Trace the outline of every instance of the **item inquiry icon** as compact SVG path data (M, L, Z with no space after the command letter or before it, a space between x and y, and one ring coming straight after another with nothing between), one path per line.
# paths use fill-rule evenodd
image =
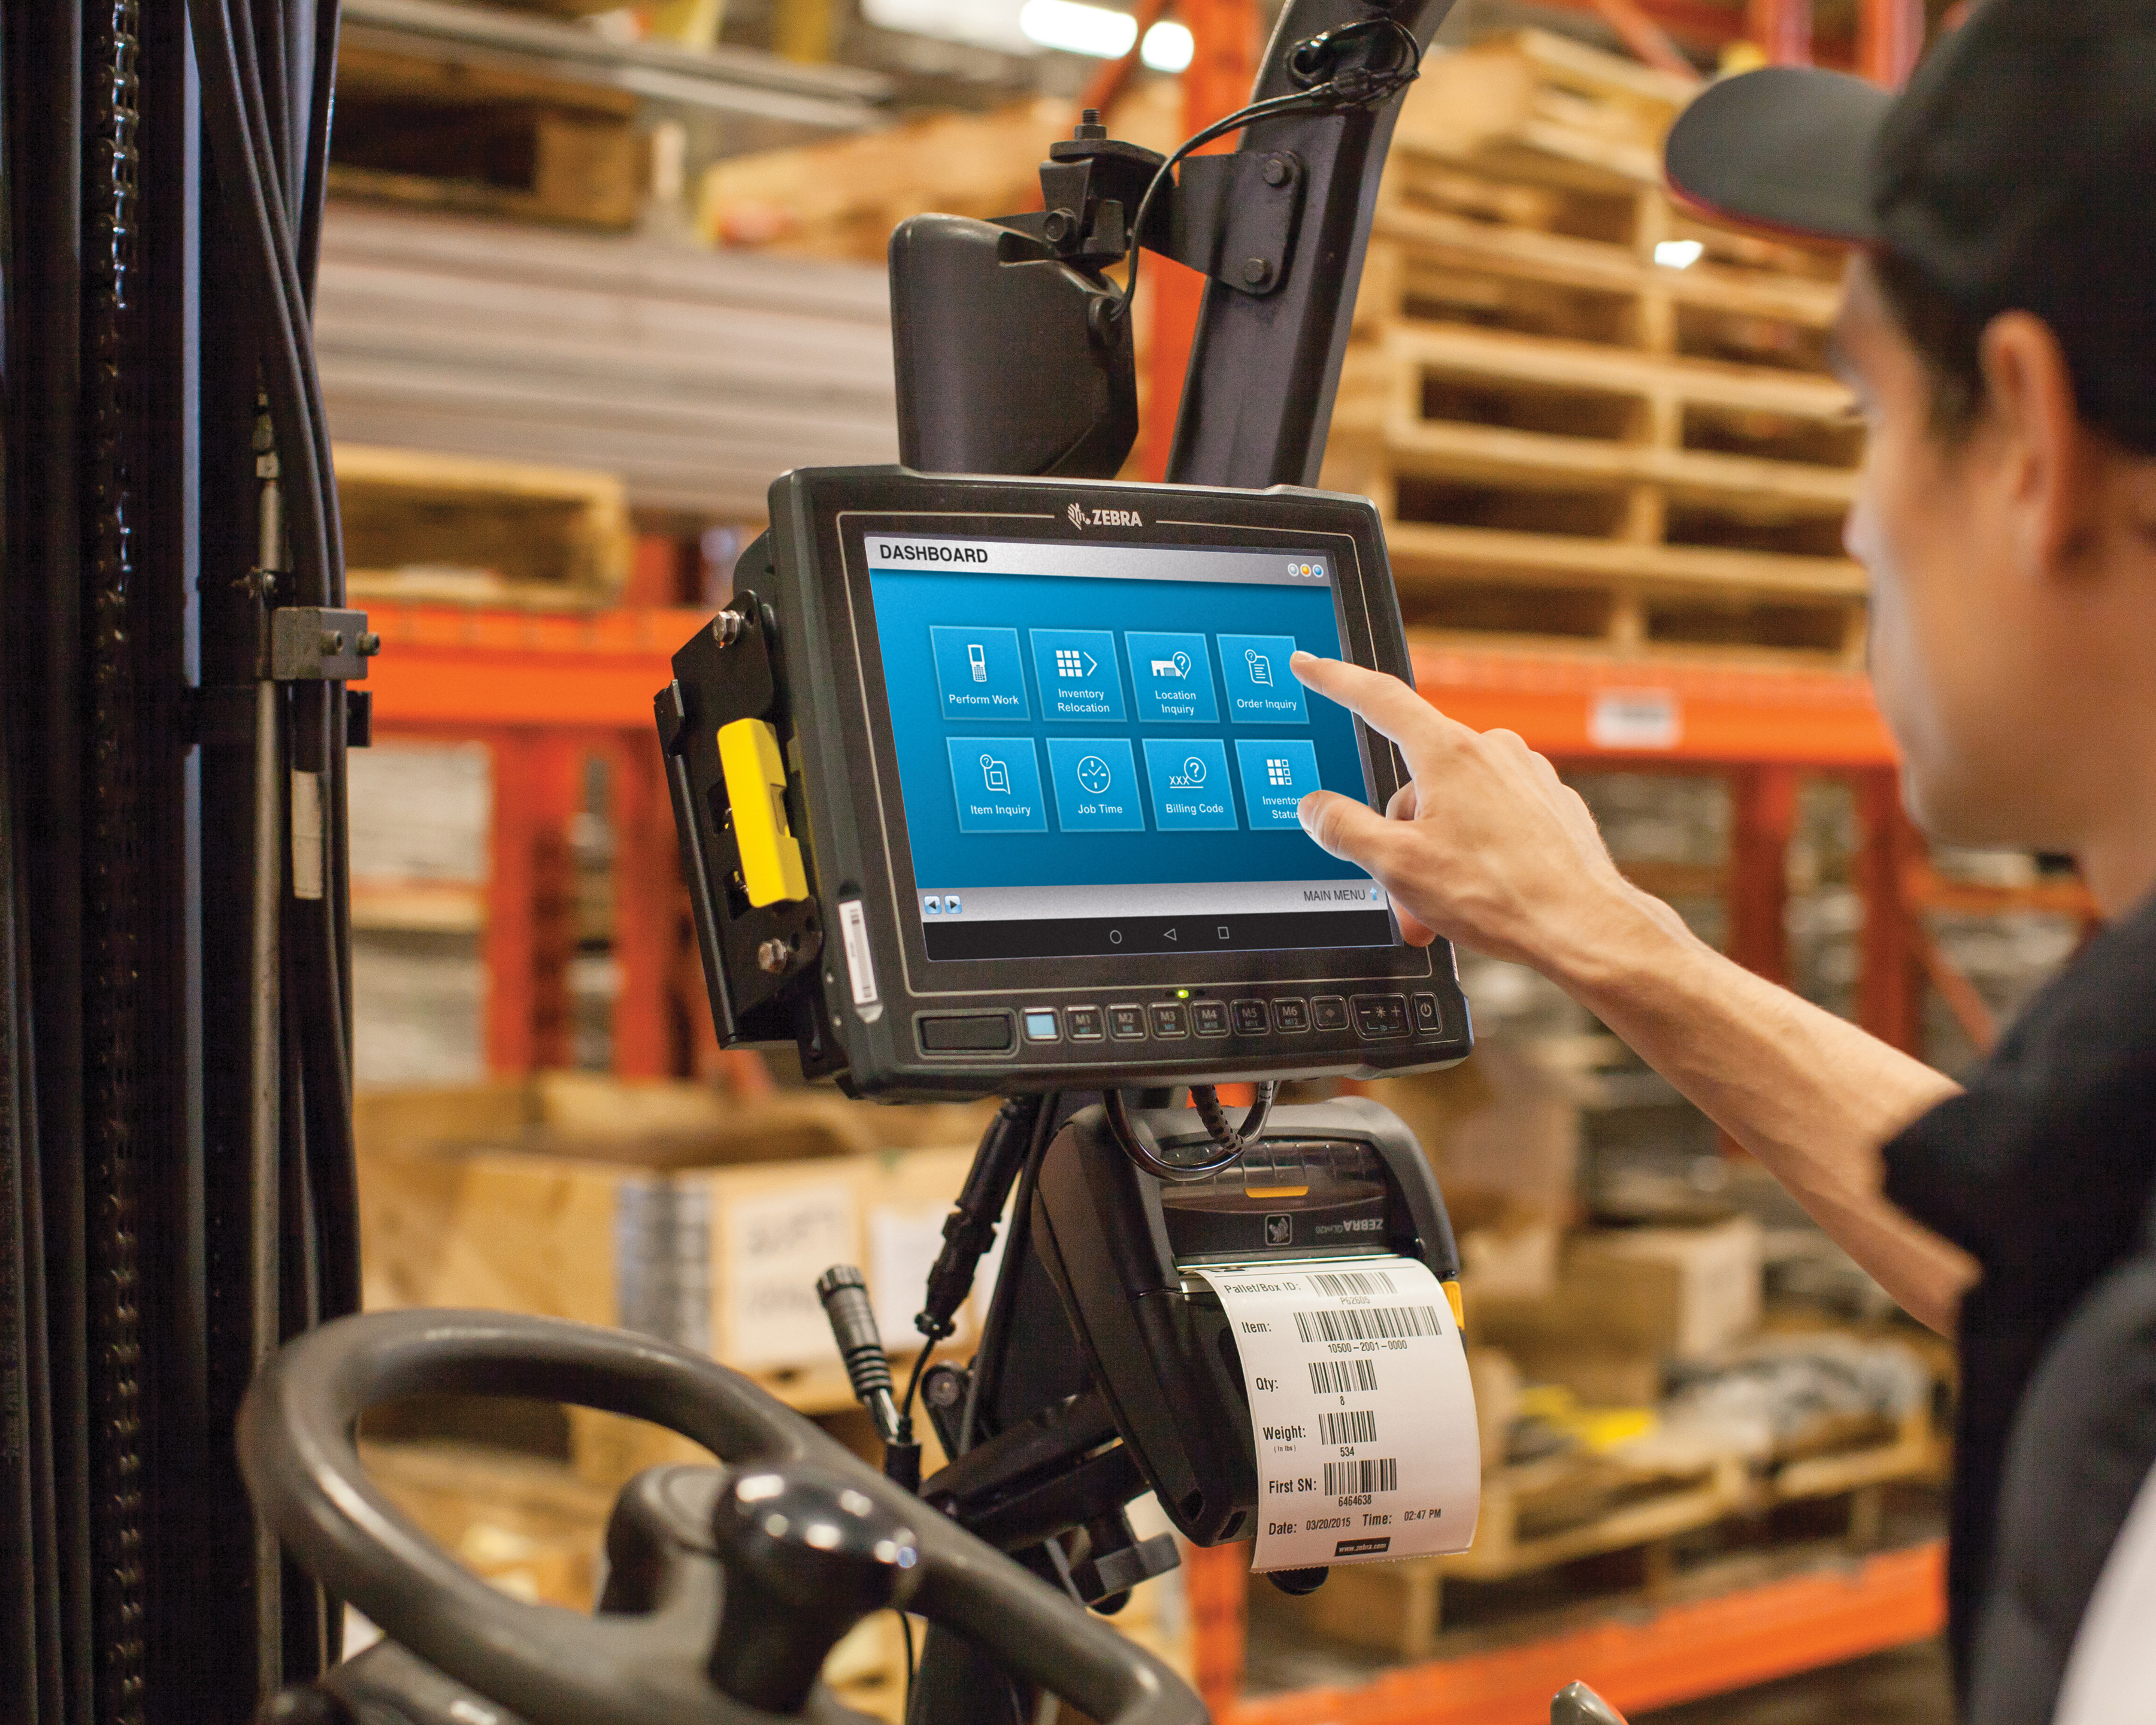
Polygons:
M1195 789L1204 786L1207 778L1207 767L1204 760L1194 755L1186 758L1180 776L1171 775L1170 788L1183 789Z
M985 787L989 791L1008 794L1012 792L1009 765L1000 759L984 753L978 757Z
M1075 770L1075 778L1081 788L1089 794L1098 795L1106 791L1112 783L1112 772L1107 762L1098 755L1087 755L1078 762Z
M1269 687L1274 685L1269 656L1255 649L1245 649L1245 660L1253 685Z
M1152 673L1156 678L1171 676L1188 679L1191 668L1192 661L1188 653L1178 651L1171 659L1154 659L1152 662Z

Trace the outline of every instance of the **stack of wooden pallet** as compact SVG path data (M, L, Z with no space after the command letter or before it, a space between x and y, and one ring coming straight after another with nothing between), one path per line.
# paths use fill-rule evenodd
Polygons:
M622 482L608 474L376 446L339 444L336 456L348 578L354 598L511 605L536 608L588 608L613 603L629 575L633 540Z
M1854 491L1862 439L1845 391L1824 371L1840 264L1831 254L1717 228L1673 207L1661 181L1661 137L1696 86L1561 39L1528 31L1431 61L1405 103L1386 177L1327 461L1327 484L1373 496L1384 511L1404 611L1411 625L1487 643L1496 639L1618 653L1738 649L1820 661L1858 655L1865 624L1862 573L1841 552L1841 519Z

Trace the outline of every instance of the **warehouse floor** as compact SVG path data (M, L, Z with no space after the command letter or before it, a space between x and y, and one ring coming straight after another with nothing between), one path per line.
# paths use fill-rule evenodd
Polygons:
M1929 1641L1752 1688L1633 1717L1633 1725L1951 1725L1953 1715L1948 1661L1943 1643Z

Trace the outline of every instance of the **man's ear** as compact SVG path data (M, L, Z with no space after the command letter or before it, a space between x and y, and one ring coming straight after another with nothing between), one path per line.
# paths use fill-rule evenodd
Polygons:
M1980 337L1979 357L1987 386L1989 431L1999 440L1998 449L2010 488L2021 556L2028 567L2048 574L2069 572L2093 545L2098 534L2097 453L2092 438L2080 418L2069 367L2056 334L2042 320L2024 311L2009 311L1993 319Z

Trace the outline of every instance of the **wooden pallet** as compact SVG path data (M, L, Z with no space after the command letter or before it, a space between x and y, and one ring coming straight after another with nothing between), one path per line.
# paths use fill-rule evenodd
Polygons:
M1650 1592L1672 1576L1676 1542L1735 1518L1762 1518L1784 1505L1840 1498L1849 1501L1848 1543L1861 1550L1877 1544L1886 1488L1902 1482L1937 1482L1944 1477L1945 1447L1926 1410L1918 1410L1884 1434L1875 1430L1828 1450L1780 1459L1756 1470L1731 1455L1653 1476L1630 1472L1620 1463L1564 1457L1495 1470L1486 1476L1476 1542L1466 1554L1336 1569L1324 1587L1298 1607L1296 1615L1327 1639L1381 1650L1405 1660L1429 1657L1438 1645L1447 1582L1505 1583L1589 1558L1636 1550Z
M634 124L637 98L630 92L485 66L348 45L339 54L336 121L327 185L331 193L522 220L615 229L631 227L638 213L644 166Z
M1722 1521L1745 1502L1750 1486L1738 1460L1726 1457L1691 1472L1642 1477L1604 1465L1563 1457L1494 1470L1484 1478L1480 1518L1473 1546L1466 1553L1337 1569L1298 1614L1317 1632L1329 1638L1414 1659L1430 1656L1439 1631L1445 1580L1507 1580L1580 1559L1664 1542Z
M1611 653L1737 651L1848 662L1861 653L1865 582L1840 544L1862 447L1846 391L1819 369L1838 293L1825 254L1716 228L1674 211L1660 187L1659 138L1690 90L1661 74L1532 31L1439 60L1408 100L1388 172L1328 451L1326 483L1373 496L1385 516L1404 617L1412 626L1457 636ZM1701 259L1686 270L1656 262L1656 247L1671 239L1696 242Z
M628 578L634 546L623 486L609 474L341 443L335 449L348 583L354 597L547 608L588 608L614 603Z

